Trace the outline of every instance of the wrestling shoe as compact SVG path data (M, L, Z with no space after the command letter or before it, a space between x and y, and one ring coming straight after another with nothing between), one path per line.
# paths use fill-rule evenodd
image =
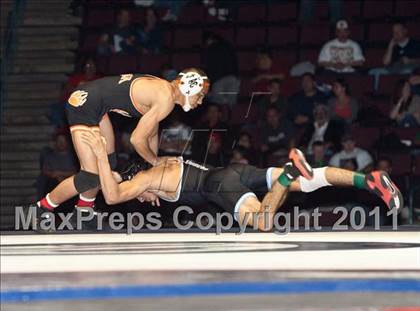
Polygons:
M306 160L305 156L304 155L299 149L295 148L293 148L289 153L289 158L292 162L294 167L299 171L300 175L309 180L313 178L313 170L312 168Z
M368 190L374 193L380 197L386 204L391 211L394 207L398 212L403 206L403 197L400 191L396 185L391 181L391 179L387 173L383 171L375 171L366 175L365 179L366 185Z

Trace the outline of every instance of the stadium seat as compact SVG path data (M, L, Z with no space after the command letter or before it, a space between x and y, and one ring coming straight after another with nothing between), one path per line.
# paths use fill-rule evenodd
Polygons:
M234 37L235 39L234 32L234 28L232 27L224 26L222 27L216 27L208 29L206 31L214 33L220 36L231 43L231 44L235 42Z
M88 53L95 52L98 44L98 42L100 35L99 33L87 33L84 38L83 43L81 47L81 51Z
M291 20L295 21L297 16L297 2L293 1L294 2L286 2L279 4L270 4L268 7L268 18L267 18L269 22L277 22L287 20Z
M263 4L252 4L248 5L244 4L244 5L239 6L238 11L237 21L240 22L260 22L265 20L266 16L266 6Z
M240 91L240 95L241 95L247 98L247 100L251 98L252 90L253 83L252 83L250 78L247 78L243 77L242 79L241 77Z
M232 124L236 125L250 123L250 124L258 122L257 106L245 102L243 103L237 104L233 107L232 112L232 116L231 120Z
M329 25L327 24L310 24L312 25L303 26L301 29L301 33L300 44L305 45L311 44L312 45L318 45L320 46L326 42L330 39L330 32Z
M411 155L407 153L402 154L390 153L382 153L378 156L381 157L386 157L391 159L393 168L392 171L393 175L399 176L401 175L405 175L410 173L412 169L412 164Z
M418 128L395 128L391 130L396 133L401 140L409 140L413 142L414 142L417 136L420 135L420 129Z
M391 24L385 23L377 23L373 24L369 24L368 40L371 42L380 42L384 43L385 42L389 42L391 38Z
M165 31L163 34L163 46L166 47L172 47L173 41L173 32L171 31Z
M191 4L182 8L182 9L177 21L178 24L188 24L193 25L202 24L204 20L205 16L205 8L201 5Z
M108 66L109 58L106 56L97 56L95 59L96 66L97 70L97 72L101 74L105 74L108 70Z
M108 68L107 73L113 75L114 75L137 72L137 58L136 56L128 55L114 55L109 58Z
M258 27L253 28L239 28L237 32L236 44L242 47L246 47L262 45L265 43L265 28L260 27Z
M353 75L349 75L343 79L348 82L351 94L357 98L361 98L364 95L369 92L371 92L373 83L373 77L371 76L366 75L362 74L358 75L357 74Z
M98 9L94 8L96 9L90 9L87 14L87 17L85 18L87 27L102 27L112 25L114 22L114 10L110 9Z
M343 14L345 18L349 20L353 18L354 17L360 17L361 15L361 8L362 2L359 0L354 0L350 1L343 1Z
M364 43L364 25L362 25L357 23L353 23L349 25L350 29L350 39L351 39L359 43L360 45L363 41Z
M273 61L278 67L287 69L288 71L296 62L296 52L293 48L293 50L289 50L275 51L271 53Z
M380 77L379 89L377 93L382 94L391 95L394 91L395 87L400 80L405 79L409 76L399 75L384 75Z
M146 11L143 9L133 9L135 10L130 10L131 15L131 19L133 23L139 24L143 24L145 21L145 17Z
M296 44L297 42L297 29L294 27L286 27L282 26L284 27L272 27L268 28L268 44L271 46L282 46L290 44Z
M408 22L407 25L408 30L411 37L416 39L419 40L420 38L420 29L419 22Z
M238 52L237 54L239 70L242 72L247 72L252 70L255 68L256 58L256 53L254 52Z
M200 54L196 53L181 53L177 54L174 54L172 60L173 66L178 70L182 70L186 68L193 67L198 67L200 64Z
M315 64L317 64L320 49L302 49L300 52L300 62L307 61L309 61Z
M365 60L365 67L372 68L383 67L383 57L385 53L386 49L369 49L364 52Z
M397 1L396 2L396 6L395 15L398 16L405 16L403 17L412 16L416 16L420 15L420 7L419 2L414 0L399 0Z
M141 73L150 74L156 74L160 73L162 66L170 61L167 55L163 54L159 55L151 54L146 54L148 55L144 55L138 59L139 68Z
M363 4L363 14L364 18L377 18L391 16L392 14L392 10L393 2L388 0L365 0Z
M192 29L190 30L176 30L174 36L174 40L173 47L177 48L187 48L191 49L192 48L201 46L202 37L202 33L201 29Z
M350 129L352 134L355 139L357 146L364 149L371 149L376 141L379 139L380 135L380 129L376 127L372 127L370 128L354 126Z

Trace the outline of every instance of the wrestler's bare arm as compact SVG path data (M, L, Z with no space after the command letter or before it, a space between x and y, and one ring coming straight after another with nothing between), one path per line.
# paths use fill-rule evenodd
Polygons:
M139 155L152 165L157 165L158 161L157 152L158 143L157 138L157 131L159 124L159 122L168 116L172 110L174 106L170 99L164 96L163 98L154 102L150 110L142 116L136 128L131 135L130 141Z

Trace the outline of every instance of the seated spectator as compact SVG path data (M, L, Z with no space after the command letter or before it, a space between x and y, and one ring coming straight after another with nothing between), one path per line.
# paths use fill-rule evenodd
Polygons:
M377 160L375 171L376 170L384 171L390 175L392 174L392 161L390 158L386 157L382 157Z
M279 111L284 112L287 108L287 99L282 94L282 81L279 79L272 79L269 84L268 91L271 93L266 95L257 103L258 113L260 117L265 116L265 113L268 107L275 106Z
M327 150L323 141L315 141L312 145L312 154L307 156L308 163L314 168L318 168L328 166L329 158L326 153Z
M349 39L350 33L348 23L344 20L339 20L336 25L336 34L337 38L327 42L321 49L318 59L318 64L320 66L328 71L336 73L350 73L355 72L355 67L361 67L364 63L365 59L358 43Z
M260 149L264 156L265 157L272 153L278 154L282 154L287 153L288 149L292 148L294 145L294 135L295 131L293 125L286 118L282 118L282 114L276 107L272 106L267 109L265 122L261 125L260 134L260 142L261 144Z
M240 81L238 77L238 65L236 53L232 45L226 40L216 34L208 33L204 33L204 45L201 56L201 62L212 84L210 92L207 96L213 102L220 104L234 105L237 101L237 93L239 93Z
M296 126L304 126L308 124L313 122L313 111L316 104L326 103L327 99L325 95L316 88L315 80L315 76L311 73L307 73L302 76L302 90L297 93L290 98L290 104L289 111L290 117L293 121Z
M52 150L43 155L41 170L41 175L38 181L38 192L43 196L65 179L75 174L78 170L78 165L73 150L71 149L68 136L64 133L58 132L54 138L54 146Z
M179 15L182 9L188 1L186 0L179 0L175 1L169 0L153 0L153 5L157 7L163 7L168 9L166 13L162 18L162 21L167 22L173 22L177 21ZM142 0L135 0L135 2L140 2L144 0Z
M383 63L386 67L370 69L369 74L374 75L374 91L377 92L379 88L380 75L397 74L411 74L415 68L420 66L420 42L409 37L407 26L401 22L393 23L392 32L392 38L389 43L385 54L383 58Z
M405 127L416 127L420 126L420 95L412 95L409 82L401 81L393 97L393 102L394 106L391 111L389 116L391 120L395 120L398 126ZM402 90L398 93L398 88ZM399 93L401 94L399 98ZM403 85L401 88L401 84Z
M131 18L129 10L122 9L119 13L117 17L117 23L109 32L101 34L97 48L97 54L105 56L119 53L128 54L136 54L136 31L134 27L131 23Z
M209 137L208 146L208 152L205 157L201 159L202 163L204 158L205 160L205 164L209 164L215 167L222 167L226 165L227 163L225 154L223 151L222 144L223 144L222 140L222 136L220 132L212 132Z
M340 78L335 81L333 85L333 92L335 96L328 101L328 105L330 109L331 113L331 119L343 121L350 124L357 118L358 108L358 103L356 99L350 96L349 91L349 87L345 80Z
M328 165L335 167L348 168L352 166L356 166L355 170L361 172L365 173L369 173L373 168L373 160L370 154L366 151L360 148L356 147L356 143L352 136L347 134L342 139L342 143L343 149L341 152L334 154L330 161ZM356 165L352 165L348 160L354 160Z
M250 162L248 159L248 151L244 148L237 146L239 147L234 148L232 154L232 156L230 162L232 164L238 163L241 164L250 164Z
M285 77L285 73L284 75L285 70L281 69L273 60L270 53L266 50L262 50L257 54L256 61L256 65L254 73L254 78L252 81L252 92L267 92L269 84L272 79L276 79L283 80Z
M252 142L252 138L251 135L246 132L241 132L243 133L240 133L238 141L237 146L245 150L246 154L245 155L250 164L255 165L257 164L257 158L256 156L257 152Z
M217 148L217 151L213 153L213 157L219 150L222 154L226 150L231 150L232 145L230 139L231 134L229 131L229 127L226 123L222 122L222 111L219 105L212 103L207 104L205 113L199 125L198 130L194 131L194 134L192 142L192 158L198 162L202 162L205 160L207 151L209 148L209 141L212 134L216 136L214 138L216 145L220 144L220 150L216 146L212 147L214 152ZM225 159L224 155L215 157L218 159L216 162L221 159Z
M335 120L331 120L330 112L327 106L322 104L318 105L314 108L314 117L315 119L313 123L309 123L305 129L300 144L301 146L306 147L308 155L313 153L312 147L314 142L319 141L324 142L325 149L331 152L335 152L341 149L340 141L343 134L345 130L342 122Z
M145 24L141 28L137 30L137 40L143 53L145 54L149 53L159 53L161 49L162 43L162 30L157 13L153 8L147 8L146 13Z
M190 127L181 122L181 116L178 111L174 111L169 118L169 125L161 130L160 141L159 149L162 151L163 155L172 156L177 156L182 155L187 157L191 155L191 148L192 132Z

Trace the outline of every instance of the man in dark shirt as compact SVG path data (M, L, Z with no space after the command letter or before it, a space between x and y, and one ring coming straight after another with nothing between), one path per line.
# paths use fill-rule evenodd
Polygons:
M287 150L293 147L294 143L294 134L295 130L291 122L285 118L281 118L281 112L274 106L272 106L267 109L265 122L262 125L260 131L260 139L261 145L260 147L263 154L266 158L269 154L276 153L282 153L287 154Z
M397 74L408 74L412 73L414 69L420 66L420 42L409 37L407 28L405 24L401 22L393 23L392 32L392 38L389 43L385 54L383 58L383 64L387 67L375 68L369 71L369 74L374 75L374 91L377 91L379 87L379 81L380 75Z
M289 112L290 118L296 126L304 126L309 123L313 122L313 110L316 104L326 103L327 99L325 95L318 90L315 86L315 79L314 75L310 73L307 73L302 76L302 90L297 93L291 97L290 102L290 110Z

